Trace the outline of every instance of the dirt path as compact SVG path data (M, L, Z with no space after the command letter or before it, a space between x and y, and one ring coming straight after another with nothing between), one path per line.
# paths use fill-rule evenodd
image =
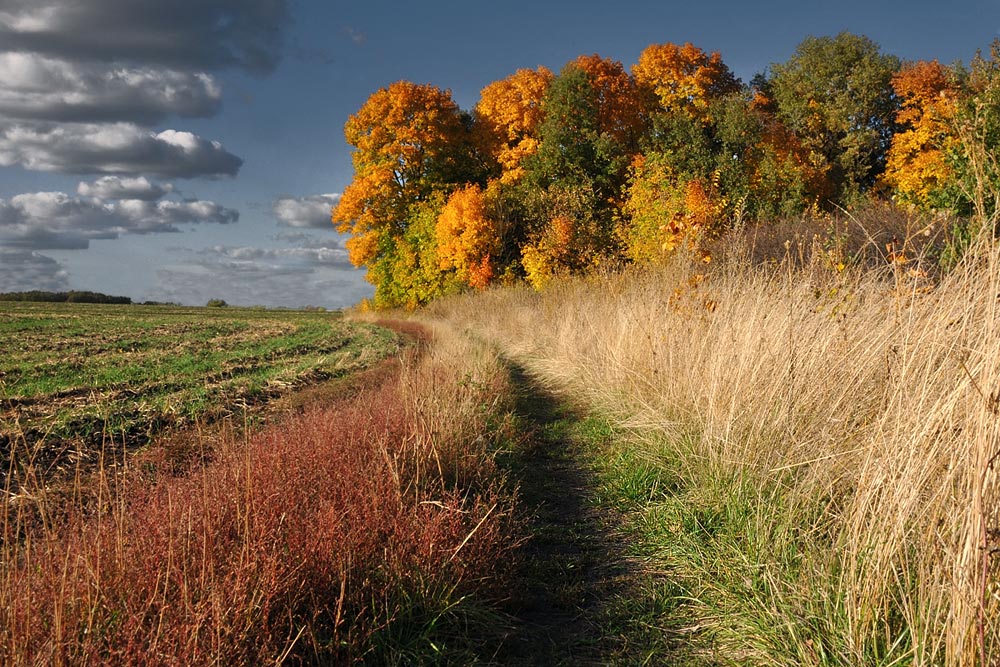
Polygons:
M531 436L526 450L511 467L520 484L522 499L531 516L530 539L523 553L523 573L512 595L512 614L520 621L501 659L504 665L605 665L616 661L612 657L621 654L624 641L616 632L607 611L614 599L628 593L634 569L625 556L623 544L613 529L617 518L595 504L593 497L596 485L593 473L588 469L577 434L572 431L581 417L541 388L519 367L511 370L519 394L517 410Z

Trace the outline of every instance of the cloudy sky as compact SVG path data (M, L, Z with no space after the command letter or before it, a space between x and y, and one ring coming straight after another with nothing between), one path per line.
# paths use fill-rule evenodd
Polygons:
M0 0L0 291L86 289L134 298L199 304L218 297L235 304L347 306L372 293L361 272L349 267L341 238L329 223L329 210L351 178L350 150L341 137L343 124L373 91L401 78L451 89L460 106L470 110L483 86L520 68L543 65L555 70L579 54L599 53L630 66L649 43L690 41L707 50L717 50L743 80L790 56L803 37L849 31L865 34L902 59L965 60L1000 35L1000 0L973 0L949 5L936 1L745 2L605 1L412 2L320 0Z

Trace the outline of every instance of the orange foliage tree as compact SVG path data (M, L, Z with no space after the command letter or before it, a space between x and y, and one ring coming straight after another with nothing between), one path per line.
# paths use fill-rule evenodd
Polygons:
M356 148L353 152L354 180L346 189L332 216L340 231L353 233L348 245L351 261L356 265L368 264L385 244L379 242L382 236L401 237L405 229L410 206L427 199L434 190L446 184L460 182L470 170L468 126L449 92L432 86L400 81L374 93L355 115L351 116L345 126L345 139Z
M637 64L633 66L632 73L640 89L657 101L660 110L670 113L680 112L702 119L707 118L710 101L740 90L739 82L722 60L718 51L708 54L690 43L679 46L670 43L650 45L641 53Z
M501 181L505 183L516 183L524 174L523 161L537 150L539 141L537 131L543 117L542 101L554 77L552 71L540 66L537 70L521 69L507 78L491 83L481 91L480 100L475 109L477 133L482 148L486 154L496 160L501 169Z
M829 177L830 165L824 161L812 159L814 155L805 148L800 139L773 113L767 109L759 94L754 97L749 110L759 125L759 139L754 148L751 169L750 194L760 212L769 216L792 215L811 207L819 207L821 202L826 203L834 194L834 186Z
M888 156L883 182L893 188L899 198L927 210L934 206L937 192L954 178L953 170L948 163L948 155L956 141L951 128L957 111L958 91L946 69L936 61L922 61L906 65L892 79L892 84L901 105L895 117L901 129L894 134Z
M500 240L496 225L487 214L486 197L478 185L474 184L454 190L438 216L436 229L441 270L455 270L457 279L463 283L479 289L487 287L494 278L496 255L500 247Z
M592 89L593 102L597 118L597 131L619 144L625 153L637 153L637 144L644 127L644 120L641 101L635 82L620 62L609 59L594 54L580 56L569 64L585 73Z

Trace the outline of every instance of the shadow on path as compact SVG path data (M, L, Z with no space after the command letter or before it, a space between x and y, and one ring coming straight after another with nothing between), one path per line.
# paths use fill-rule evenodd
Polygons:
M519 622L502 655L497 656L502 665L602 665L611 662L611 657L621 651L623 640L608 625L605 610L615 597L628 593L631 569L620 540L614 533L615 517L594 503L596 480L584 457L580 429L581 415L543 389L521 368L512 365L512 377L518 392L517 410L529 439L511 463L511 472L519 482L522 501L529 514L529 541L523 549L520 574L512 594L511 612Z

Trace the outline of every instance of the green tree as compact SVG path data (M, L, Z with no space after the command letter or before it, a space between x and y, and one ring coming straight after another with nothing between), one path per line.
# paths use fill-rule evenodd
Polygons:
M995 224L1000 214L1000 40L995 40L991 46L989 58L979 53L972 60L970 69L964 83L964 90L952 126L959 141L953 143L949 155L949 164L955 171L961 199L965 202L964 207L972 213L979 223ZM960 203L956 208L964 208Z
M899 58L881 53L878 45L866 37L845 32L833 37L809 37L799 45L791 59L785 63L772 65L769 86L780 118L795 134L807 150L813 167L821 169L827 166L838 196L845 198L866 191L874 185L886 162L886 155L891 142L896 104L891 83L892 76L900 67Z
M637 107L612 98L614 93L634 94L634 87L628 88L615 74L619 73L628 78L621 66L614 67L588 56L585 69L580 60L569 63L552 82L544 100L545 117L539 128L540 145L536 153L525 161L525 177L519 186L522 192L520 198L527 212L526 242L522 248L522 263L529 280L539 287L552 275L582 272L617 252L614 225L630 158L631 142L622 140L631 133L632 121L620 112Z

